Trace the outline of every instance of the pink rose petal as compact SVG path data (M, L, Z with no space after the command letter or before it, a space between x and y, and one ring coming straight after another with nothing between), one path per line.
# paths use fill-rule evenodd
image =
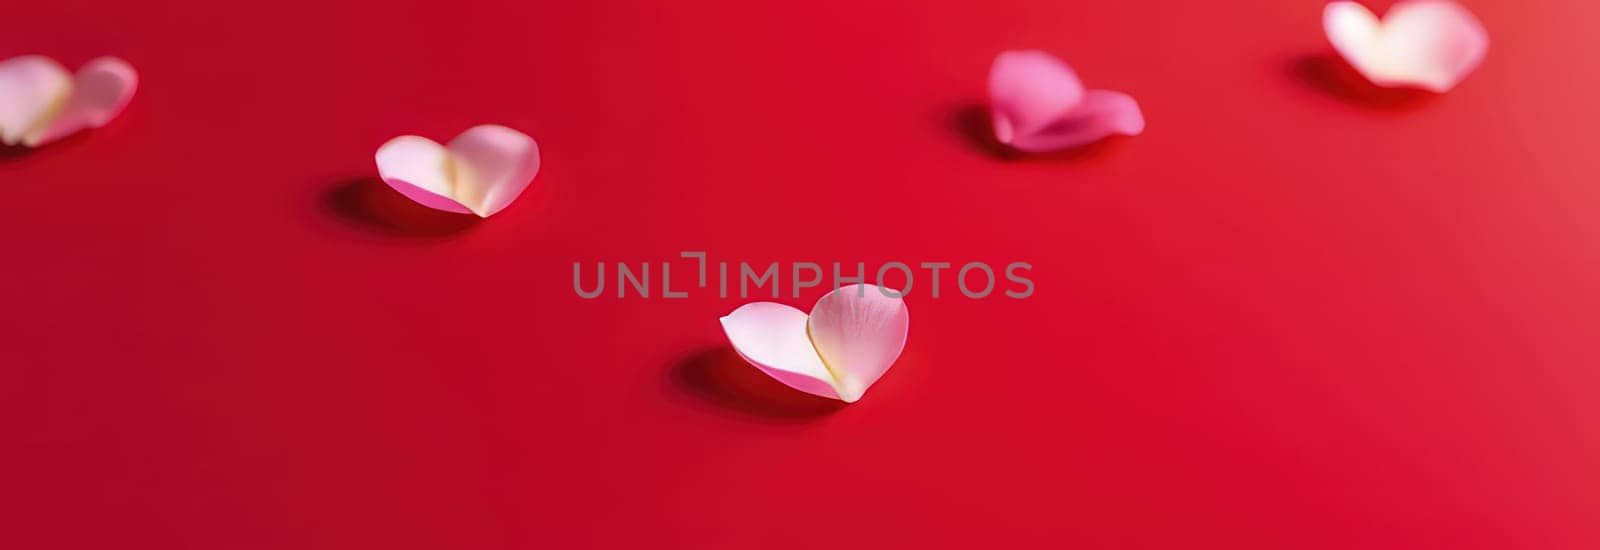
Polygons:
M1084 88L1074 71L1062 61L1042 51L1003 51L993 62L988 83L993 122L996 134L1002 142L1010 143L1015 135L1032 133L1049 125L1080 102L1084 95Z
M877 285L849 285L837 289L822 297L813 308L808 327L812 343L825 364L835 377L840 399L853 403L887 371L902 351L908 334L909 313L902 299L887 297Z
M55 61L42 56L23 56L0 61L0 141L7 145L17 145L23 143L26 137L47 127L50 120L70 101L73 85L71 75Z
M996 139L1021 151L1043 152L1085 145L1112 135L1137 135L1144 130L1144 121L1137 102L1127 94L1102 90L1085 90L1074 71L1067 64L1043 51L1004 51L994 60L989 77L991 117Z
M537 145L531 137L504 126L484 125L469 129L451 141L448 147L418 136L400 136L382 145L375 156L381 179L401 193L426 207L458 213L473 213L485 218L502 210L523 192L537 173L540 162Z
M1089 90L1076 108L1055 120L1049 125L1034 132L1016 136L1010 144L1015 148L1026 151L1049 151L1065 149L1091 143L1111 135L1138 135L1144 129L1144 120L1138 105L1132 97L1120 92L1104 90Z
M465 214L473 212L453 198L454 184L454 163L448 149L429 139L416 136L401 136L391 140L380 147L375 156L380 176L385 182L405 196L430 208Z
M807 333L808 315L797 309L773 302L757 302L744 305L720 320L727 336L735 349L745 360L784 384L801 391L828 398L839 399L833 378L812 344Z
M777 303L759 302L744 305L720 320L732 345L743 358L770 376L791 387L815 395L854 402L889 369L903 349L908 332L909 314L901 298L889 298L876 285L850 285L834 290L820 299L809 316L797 309Z
M36 146L51 142L85 129L102 127L120 114L132 98L137 87L138 78L135 70L125 61L112 57L102 57L91 61L79 70L75 77L71 97L64 109L56 116L44 130L27 137L24 144Z
M1324 9L1324 31L1337 52L1359 72L1375 84L1387 87L1417 87L1441 93L1449 91L1480 64L1488 49L1488 34L1474 15L1461 5L1449 0L1407 0L1394 5L1381 20L1363 5L1349 1L1330 2Z
M537 145L531 137L507 127L495 125L482 125L468 130L451 141L448 147L456 160L458 187L455 196L464 203L478 205L475 211L485 217L498 212L507 206L527 188L539 170L540 157Z
M10 145L40 146L85 129L104 126L125 108L137 87L137 75L132 67L120 59L104 57L88 62L74 77L53 60L40 56L24 56L0 62L0 142Z

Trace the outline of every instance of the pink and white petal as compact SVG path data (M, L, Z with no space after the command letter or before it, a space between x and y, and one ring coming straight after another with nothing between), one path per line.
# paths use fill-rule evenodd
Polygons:
M1412 0L1395 5L1385 16L1383 22L1383 40L1390 62L1397 72L1391 78L1418 85L1436 92L1446 92L1467 76L1481 63L1488 49L1488 35L1479 20L1461 4L1447 0Z
M480 125L467 130L452 140L448 146L456 161L456 199L482 217L497 213L517 198L530 184L541 166L538 146L532 138L514 129L497 125Z
M755 302L740 307L720 320L725 332L735 350L748 362L785 385L810 394L836 399L840 398L834 387L833 377L818 355L807 334L807 314L795 308L773 302Z
M435 142L418 136L401 136L391 140L380 147L375 156L380 176L387 184L410 199L430 208L464 214L472 212L469 208L452 198L454 165L449 150Z
M60 139L83 129L101 127L117 116L126 106L134 94L138 79L136 71L124 61L113 57L102 57L91 61L78 71L75 77L73 90L66 106L48 125L25 138L25 143L30 146L36 146Z
M1323 22L1325 34L1337 53L1359 72L1372 81L1382 77L1383 55L1381 49L1382 26L1379 17L1362 4L1352 1L1333 1L1324 7Z
M73 84L71 75L55 61L42 56L30 55L0 61L0 143L15 145L22 143L25 137L46 126L67 103L71 97Z
M1125 93L1106 90L1089 90L1078 107L1048 126L1032 134L1018 135L1012 145L1017 149L1030 152L1041 152L1059 150L1085 145L1113 135L1137 135L1143 132L1145 124L1141 109L1132 97Z
M1411 0L1395 4L1381 20L1369 10L1356 2L1340 1L1330 3L1324 10L1324 28L1330 42L1338 53L1358 71L1375 84L1390 87L1412 86L1443 93L1451 89L1478 66L1487 52L1488 36L1481 24L1466 8L1451 0Z
M813 308L808 325L811 341L824 364L837 380L840 398L847 402L854 402L890 368L903 349L908 334L909 314L902 298L885 296L884 291L876 285L856 285L841 287L823 296Z
M1036 50L1015 50L1000 53L993 62L989 76L988 87L992 124L997 139L1003 143L1010 143L1015 135L1034 132L1073 108L1084 98L1084 87L1074 71L1063 61L1045 52Z

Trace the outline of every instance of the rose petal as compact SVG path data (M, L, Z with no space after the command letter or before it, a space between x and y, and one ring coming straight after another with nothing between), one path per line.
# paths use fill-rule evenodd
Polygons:
M1324 28L1329 40L1341 56L1374 84L1391 87L1412 86L1442 93L1451 89L1480 64L1488 49L1488 34L1474 15L1461 5L1449 0L1409 0L1394 5L1381 20L1363 5L1348 1L1333 1L1324 9Z
M1017 135L1010 145L1022 151L1037 152L1057 150L1080 146L1114 135L1138 135L1143 131L1145 123L1137 102L1129 95L1119 92L1104 90L1088 90L1079 105L1050 125L1033 133Z
M376 156L380 174L386 183L409 198L431 208L460 213L471 213L486 217L502 210L526 189L537 172L540 162L537 145L531 137L504 126L482 125L467 130L451 141L448 147L418 136L400 136L381 146Z
M778 381L797 390L828 398L840 399L832 376L814 348L807 333L807 314L795 308L771 302L757 302L743 305L720 320L724 330L735 350L747 361Z
M1049 125L1058 117L1075 107L1084 98L1084 88L1076 73L1065 63L1042 50L1005 51L997 56L992 65L988 83L992 120L997 138L1003 143L1012 143L1013 136L1031 133Z
M453 139L448 146L456 162L456 184L454 198L483 217L495 214L507 206L528 187L540 168L540 156L536 142L529 136L508 127L496 125L482 125L470 129Z
M72 79L70 74L56 62L46 57L33 55L13 58L0 62L0 141L7 145L16 145L22 142L26 136L46 126L51 118L67 104L72 92Z
M391 140L380 147L375 156L380 176L387 184L410 199L430 208L459 213L473 213L470 209L452 198L454 163L448 149L431 140L416 136L401 136Z
M60 139L83 129L101 127L117 116L126 106L135 92L138 80L136 71L124 61L113 57L102 57L91 61L79 70L75 77L70 99L64 109L45 127L26 137L24 143L30 146L36 146Z
M993 129L998 140L1021 151L1042 152L1080 146L1114 134L1137 135L1145 128L1142 114L1136 102L1127 94L1101 90L1085 90L1080 80L1067 64L1044 51L1004 51L996 59L990 71L989 88Z
M908 334L909 313L902 299L885 296L878 285L858 285L843 286L822 297L813 308L808 325L810 339L822 361L835 378L840 400L854 402L887 371L902 351Z

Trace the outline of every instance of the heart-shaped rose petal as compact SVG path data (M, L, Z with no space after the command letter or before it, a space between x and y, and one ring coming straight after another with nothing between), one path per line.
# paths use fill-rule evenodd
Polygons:
M821 298L815 305L810 315L790 306L769 302L745 304L720 320L733 347L745 360L784 384L800 391L853 403L889 369L903 349L908 334L909 314L902 298L885 296L885 290L875 285L849 285L834 290Z
M539 170L540 158L536 142L530 137L513 129L497 125L480 125L467 130L443 146L429 139L409 135L395 138L381 146L375 156L381 179L407 197L427 207L457 213L470 213L485 217L495 214L507 206L525 190Z
M1409 0L1393 5L1381 20L1363 5L1350 1L1333 1L1325 7L1323 22L1326 35L1339 54L1359 72L1376 85L1387 87L1415 87L1442 93L1451 89L1479 65L1487 52L1488 44L1487 34L1478 19L1464 7L1450 0Z
M39 146L62 138L84 129L101 127L117 116L131 99L137 86L137 74L129 64L117 58L103 57L92 60L73 75L55 61L43 56L22 56L0 62L0 141L7 145Z
M1137 102L1126 93L1104 90L1086 90L1074 71L1064 62L1042 50L1005 51L997 56L992 66L988 82L992 124L996 138L1001 142L1022 151L1041 152L1064 149L1084 145L1112 135L1137 135L1143 131L1145 123Z

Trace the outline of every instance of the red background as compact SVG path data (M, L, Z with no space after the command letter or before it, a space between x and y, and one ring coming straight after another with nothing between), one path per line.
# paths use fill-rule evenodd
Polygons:
M1587 150L1600 115L1597 3L1469 1L1493 37L1486 63L1454 92L1438 97L1367 89L1327 55L1318 1L467 2L14 1L6 4L0 57L44 52L73 67L104 53L129 59L144 80L128 111L109 126L36 151L0 154L0 544L9 548L1012 547L1141 548L1600 548L1600 342L1599 166ZM729 353L716 319L742 302L701 291L684 300L579 300L571 288L571 262L666 261L686 249L731 262L1031 261L1038 292L1029 300L910 297L911 339L895 367L859 404L843 407L786 391ZM1071 62L1090 85L1131 92L1149 119L1147 133L1068 154L1022 159L999 154L983 139L982 90L992 56L1007 48L1044 48ZM375 147L399 133L446 138L487 121L520 128L540 140L545 168L518 203L484 223L412 207L373 179ZM814 289L790 303L807 309L823 291Z

